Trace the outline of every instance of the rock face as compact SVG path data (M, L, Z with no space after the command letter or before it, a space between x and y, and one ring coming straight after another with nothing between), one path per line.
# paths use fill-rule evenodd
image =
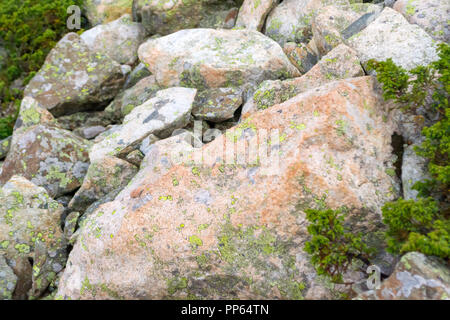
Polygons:
M353 24L353 23L367 14L375 14L380 11L380 7L376 5L355 3L347 6L338 6L332 5L321 8L312 20L312 30L315 43L320 54L325 55L334 48L345 41L344 31Z
M375 82L370 76L332 83L302 94L284 103L256 114L248 120L190 155L194 165L177 165L156 180L152 180L152 173L130 193L130 201L115 201L102 205L86 220L60 282L58 297L77 299L117 299L199 298L220 299L275 299L325 298L333 296L332 290L317 277L302 247L307 237L304 209L346 206L352 230L379 231L382 203L394 198L398 186L395 180L385 173L385 164L390 165L392 127L383 120L383 100L374 88ZM258 139L270 154L253 149Z
M300 75L298 71L290 62L279 45L272 40L255 31L240 30L191 29L193 30L183 30L161 38L149 40L139 48L139 54L140 60L146 63L159 84L165 86L183 86L199 88L216 88L234 86L241 86L246 83L258 83L267 79L277 79L283 77L294 77Z
M244 0L243 4L240 10L236 23L236 28L244 28L252 30L261 31L268 15L274 7L278 4L279 0Z
M103 54L108 56L120 64L126 64L133 65L137 60L137 51L139 46L144 40L146 33L144 27L138 23L132 22L131 16L127 14L116 20L107 24L97 26L84 32L81 37L91 51Z
M69 33L59 42L47 57L43 66L26 88L24 94L33 97L45 108L55 116L59 116L98 108L112 100L122 86L125 79L121 66L106 55L99 53L92 52L78 35L74 33Z
M243 93L242 89L236 88L216 88L214 89L209 89L198 93L193 109L192 113L197 119L206 120L214 122L221 122L233 118L235 111L243 104Z
M122 119L132 111L136 107L142 104L148 100L154 97L158 91L162 89L156 82L155 76L150 76L141 80L134 86L126 90L119 94L109 106L105 109L105 113L110 119L118 121Z
M157 92L155 97L149 100L140 106L135 108L125 118L123 124L113 131L102 140L94 145L90 152L90 157L91 161L100 160L106 156L123 156L138 148L141 142L148 136L152 134L164 138L170 136L175 129L183 128L189 123L192 107L197 90L186 88L171 88Z
M45 189L38 187L23 177L13 176L0 190L0 258L2 254L16 266L12 268L18 277L16 290L28 292L27 284L31 279L32 287L28 295L38 297L43 293L50 283L56 279L56 274L63 269L66 259L66 244L62 234L60 223L63 207L55 201L51 199ZM32 258L33 266L29 265L28 258ZM19 267L24 264L28 264L28 268ZM20 292L14 293L20 295Z
M200 27L220 27L225 26L230 17L223 13L228 12L231 8L235 7L238 1L228 0L223 1L211 0L192 1L178 0L163 1L159 0L135 0L133 3L133 19L142 23L149 34L153 34L166 35L184 29L188 29ZM221 23L211 16L216 16L221 17L225 20Z
M75 190L80 186L89 165L88 150L90 145L89 142L66 130L60 129L51 125L40 124L32 127L18 137L14 139L7 157L0 171L0 184L4 184L14 175L20 175L28 179L36 185L44 187L51 197L57 197L71 192Z
M363 76L364 72L358 59L355 51L343 44L341 44L320 60L311 70L301 77L282 81L266 81L261 84L253 96L244 106L242 112L242 117L246 118L258 110L265 109L277 104L284 102L300 93L307 91L311 89L336 80L341 79Z
M10 137L6 138L2 140L0 140L0 160L3 160L7 155L7 154L9 151L12 139L11 135Z
M385 8L378 18L362 31L349 39L347 44L357 51L361 61L364 65L371 59L383 61L391 57L394 63L408 70L421 65L427 65L433 61L438 60L436 49L436 45L431 37L422 29L416 25L410 24L401 14L390 8Z
M403 14L410 23L419 25L421 27L434 39L438 41L450 42L450 28L448 16L450 16L450 2L446 0L397 0L393 8L397 11Z
M359 296L360 299L375 300L449 300L450 292L450 272L448 266L445 261L435 257L427 256L417 252L410 252L403 256L397 265L392 275L382 283L379 289L366 292Z
M132 6L133 0L89 0L84 2L84 8L88 19L90 23L95 26L96 25L109 22L119 18L126 13L131 13Z
M11 300L16 286L17 281L17 277L9 265L8 266L5 259L1 254L0 257L0 300Z
M428 168L428 163L426 159L418 155L417 154L414 149L417 145L410 145L405 149L403 154L402 169L402 174L403 198L406 199L417 199L418 191L412 189L415 183L419 181L424 181L430 178L427 168Z
M69 210L84 212L89 205L100 199L117 188L125 186L137 172L137 168L133 165L126 161L115 157L106 157L98 161L94 162L90 165L83 183L69 204Z

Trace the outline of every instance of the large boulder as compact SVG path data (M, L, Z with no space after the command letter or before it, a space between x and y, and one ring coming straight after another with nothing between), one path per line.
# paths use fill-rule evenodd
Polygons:
M90 143L69 131L61 129L52 125L44 124L40 124L32 127L13 140L10 151L0 171L0 185L5 183L14 175L21 175L35 184L45 188L51 197L56 197L70 193L80 187L89 165L89 159L88 154Z
M108 56L120 64L127 64L132 65L138 60L137 51L139 46L144 40L146 33L144 28L140 23L132 22L130 14L126 14L120 18L110 23L97 26L84 32L81 36L81 38L91 51L103 54Z
M132 177L136 174L137 170L135 166L124 160L114 157L106 157L98 161L91 163L83 182L80 188L69 203L69 210L83 212L93 203L109 193L121 187L125 187Z
M240 9L236 23L236 28L244 28L252 30L260 31L262 30L267 17L274 7L278 4L279 0L244 0L242 7Z
M256 31L240 30L190 29L192 30L183 30L161 38L149 40L139 48L139 57L148 67L160 85L167 86L175 86L179 85L198 88L215 88L233 86L240 86L246 83L258 83L264 80L300 76L299 72L290 62L279 45L269 38Z
M184 29L188 29L200 27L205 27L212 28L225 26L229 18L227 13L240 1L228 0L202 0L196 1L174 0L167 1L155 0L135 0L133 3L133 19L142 23L149 34L153 34L166 35ZM222 23L218 22L221 18L224 19Z
M31 297L38 297L43 293L50 283L56 279L56 274L62 270L67 259L66 244L61 228L61 219L64 209L59 203L50 198L45 189L38 187L23 177L13 176L0 190L0 258L2 254L13 264L13 269L18 278L17 289L24 292L16 292L15 295L27 294L26 284L32 282L31 291L27 293ZM28 264L28 268L24 268L23 264ZM32 262L30 266L29 257Z
M49 110L54 116L59 116L94 109L99 109L113 99L121 88L125 79L124 69L107 55L91 51L81 38L75 33L70 33L61 39L48 55L43 66L25 89L24 95L33 97L45 108Z
M15 288L16 288L17 278L12 269L7 263L3 255L0 255L0 300L8 300L12 299Z
M123 157L132 151L138 148L141 142L148 136L153 134L162 138L170 136L174 130L182 128L188 125L193 104L197 91L196 89L182 88L169 88L158 92L155 97L147 101L143 104L135 108L125 117L122 125L117 127L107 135L99 142L94 144L90 152L90 157L91 161L100 160L106 156L116 156Z
M450 24L449 20L450 12L450 2L447 0L399 0L395 2L393 9L403 14L410 23L419 25L421 27L434 39L438 41L450 42Z
M152 172L131 192L129 201L116 200L102 205L89 217L81 230L59 285L57 298L86 299L206 299L276 299L329 298L340 292L348 290L348 286L333 286L317 276L303 247L308 238L305 208L347 207L348 223L354 232L363 231L367 234L381 230L381 205L397 196L398 183L384 171L391 163L391 145L392 125L383 121L384 105L380 92L375 90L375 80L369 76L333 83L302 94L282 104L255 114L253 118L232 129L209 144L191 154L193 166L181 164L173 167L157 180L152 180ZM257 141L262 149L258 158Z
M88 0L83 2L84 4L84 10L87 17L91 25L96 25L104 23L110 22L119 18L124 14L127 13L131 14L132 10L132 6L133 0Z
M371 290L360 295L358 298L366 300L450 300L450 271L447 262L432 256L426 256L418 252L411 252L404 255L396 266L392 275L381 283L381 287L375 290Z
M383 61L391 57L394 63L408 70L421 65L427 65L433 61L438 60L437 50L436 52L437 45L433 40L423 29L416 25L409 23L401 14L390 8L386 7L376 20L371 23L367 28L351 37L348 41L348 45L356 50L361 61L365 66L370 59Z
M342 43L334 49L320 60L311 70L301 77L282 81L278 80L274 81L269 80L262 83L258 88L251 99L244 105L241 116L245 119L258 110L265 109L275 105L286 101L300 93L336 80L363 76L364 72L355 51Z

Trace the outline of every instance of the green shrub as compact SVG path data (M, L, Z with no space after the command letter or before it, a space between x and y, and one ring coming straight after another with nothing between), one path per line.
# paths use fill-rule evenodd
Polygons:
M401 108L415 111L417 107L426 106L430 101L430 108L435 110L439 115L438 121L430 127L425 127L422 133L426 140L414 150L429 161L428 170L431 178L424 181L417 182L413 188L418 191L419 199L416 201L403 199L385 204L382 210L385 224L389 227L386 234L389 251L401 254L411 251L418 251L425 254L438 256L447 259L449 258L450 210L450 165L449 161L450 145L450 110L449 106L450 90L450 46L442 43L439 47L439 60L427 66L421 66L414 69L409 72L395 65L390 59L383 62L370 61L369 66L376 71L378 80L382 83L385 99L395 101Z
M0 5L0 45L4 47L8 53L6 60L1 63L8 67L0 68L0 99L2 109L6 108L12 104L16 106L20 105L23 93L19 91L12 92L9 88L12 82L23 77L25 85L40 68L49 52L63 35L69 31L66 27L67 9L70 5L81 5L82 0L1 0ZM0 118L0 139L10 132L11 122L15 122L13 117Z
M361 234L354 234L348 229L344 227L344 222L345 216L342 210L316 210L310 209L306 211L306 217L310 224L307 229L312 238L305 245L305 251L311 255L311 261L318 275L324 275L330 277L331 281L337 283L343 283L342 275L346 272L349 266L351 265L354 258L359 258L368 259L372 251L363 243Z

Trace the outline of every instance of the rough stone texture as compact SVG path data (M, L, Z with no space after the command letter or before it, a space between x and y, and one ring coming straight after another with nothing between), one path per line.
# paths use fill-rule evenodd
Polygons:
M8 152L9 152L11 144L12 138L12 136L9 137L2 140L0 140L0 160L2 160L5 158L6 158Z
M412 189L414 184L419 181L424 181L431 178L428 173L428 163L427 159L420 156L414 151L414 147L418 145L410 145L405 148L403 155L402 170L403 199L417 199L418 191Z
M81 127L86 127L101 126L106 127L110 125L111 121L106 114L102 111L95 112L83 112L75 113L70 115L59 117L57 120L59 128L60 127L67 130L74 131Z
M81 138L71 132L49 125L37 125L30 128L14 140L11 146L11 149L0 171L0 185L5 183L14 175L21 175L35 184L45 188L51 197L57 197L71 192L77 189L81 184L89 164L88 151L90 145L88 141Z
M251 30L261 31L262 30L267 17L274 7L278 4L279 0L244 0L243 4L240 9L236 23L236 28L245 28Z
M126 80L124 85L124 89L128 89L134 86L141 80L151 75L150 71L147 69L144 63L139 63L132 71L128 76Z
M3 255L0 255L0 300L11 300L16 286L17 281L17 277L14 273L10 266L7 264L5 259Z
M190 30L183 30L161 38L149 40L139 48L139 54L140 60L146 63L159 84L165 86L175 86L179 85L198 88L216 88L234 86L239 87L246 83L258 83L267 79L277 79L283 77L289 78L300 75L297 69L291 64L279 45L269 38L256 31L244 30L229 30L194 29Z
M82 138L90 140L95 138L96 137L100 134L106 131L106 128L102 126L91 126L87 127L84 127L78 128L74 130L74 133L82 137Z
M387 279L383 281L380 288L363 293L357 298L368 300L449 300L450 294L450 271L446 262L438 258L424 255L417 252L411 252L404 255L396 267L393 274Z
M127 64L132 65L138 60L137 51L139 46L144 40L146 32L143 26L140 23L132 22L131 15L127 14L110 23L97 26L84 32L81 36L81 38L91 51L103 54L108 56L120 64Z
M348 220L353 230L379 231L382 204L395 198L398 185L385 171L384 164L390 165L392 127L383 121L383 103L380 93L374 90L375 80L370 76L333 83L299 95L285 103L256 114L252 119L231 130L203 148L193 152L188 159L204 159L202 164L175 166L157 180L152 180L153 173L149 173L146 180L131 192L129 201L118 200L102 205L87 219L71 254L58 290L58 297L77 299L144 299L173 298L242 299L273 299L330 298L346 289L331 286L317 277L302 246L308 238L304 210L309 207L347 207L349 212ZM259 162L254 151L249 153L255 157L244 165L239 165L247 151L240 148L232 162L222 163L224 146L235 142L249 146L255 145L257 138L270 148L272 155L265 161L262 157ZM277 138L269 134L264 138L256 134L263 129L272 130L279 129ZM274 164L280 158L278 170Z
M316 54L312 48L308 45L301 44L297 44L292 42L289 42L284 45L283 49L289 59L294 66L303 74L309 71L318 62L318 58Z
M70 114L95 108L100 108L110 101L118 92L121 88L125 79L121 66L106 55L90 51L82 39L75 33L70 33L61 39L48 55L43 66L25 89L24 95L33 97L45 108L55 116Z
M120 18L123 14L132 12L132 6L133 0L88 0L84 2L84 7L86 15L90 23L95 26L96 25L109 22Z
M236 88L216 88L199 92L194 103L192 113L197 119L206 120L214 122L221 122L233 118L235 111L243 104L243 93L242 89Z
M229 10L236 6L236 2L232 0L219 1L215 0L205 0L199 1L187 0L172 0L168 1L154 0L135 0L133 4L133 19L142 23L149 34L167 35L180 30L201 27L215 28L225 26L232 17L228 17Z
M73 238L77 225L78 220L80 216L80 212L71 212L66 218L64 222L64 237L72 244L74 243Z
M137 168L133 165L126 161L115 157L106 157L98 161L91 163L83 182L80 188L74 196L69 204L69 210L83 212L93 203L117 188L125 186L137 172Z
M394 63L408 70L420 65L427 65L433 61L438 60L436 49L436 45L431 37L422 29L419 26L409 23L401 14L390 8L386 7L377 19L361 32L355 35L348 40L348 45L355 49L364 65L371 59L383 61L391 57Z
M324 55L331 51L335 47L344 42L343 33L349 26L367 13L376 12L380 11L381 7L371 4L366 4L356 3L348 6L336 6L332 5L321 8L314 17L312 23L312 30L314 39L320 54ZM375 35L371 34L372 38Z
M141 80L134 86L130 88L119 94L109 106L105 109L105 113L107 117L113 120L118 121L123 119L127 115L136 107L142 104L148 100L154 97L158 91L162 89L157 83L154 76L150 76Z
M397 11L403 14L410 23L419 25L421 27L434 39L438 41L450 42L450 27L449 23L450 11L450 2L447 0L397 0L393 8Z
M94 145L90 152L90 157L91 161L99 160L108 155L121 157L138 148L141 142L149 135L153 134L162 138L170 136L172 132L176 129L182 128L188 124L193 103L197 90L186 88L169 88L158 92L156 96L138 107L134 108L125 118L123 124L117 128L102 140Z
M16 286L21 287L24 278L32 279L32 286L28 296L39 297L62 269L67 258L66 253L66 243L61 230L60 223L63 207L49 196L45 189L38 187L21 176L13 176L0 190L0 256L3 255L15 265L15 273L19 279ZM19 268L21 264L29 264L28 258L32 258L33 266Z
M356 55L355 51L343 44L341 44L320 60L311 70L301 77L293 79L289 79L284 81L266 81L261 84L253 97L244 106L242 112L242 118L246 118L258 110L265 109L288 100L298 94L319 86L336 80L362 76L364 72Z

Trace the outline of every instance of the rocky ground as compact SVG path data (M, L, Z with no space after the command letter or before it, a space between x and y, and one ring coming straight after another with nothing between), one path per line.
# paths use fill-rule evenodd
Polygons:
M92 28L80 34L70 32L55 45L42 67L27 86L13 135L0 142L0 299L338 299L345 296L362 299L448 299L450 292L450 270L442 260L415 252L399 257L387 253L381 239L384 228L380 211L384 203L401 197L412 200L418 195L410 186L426 177L426 162L411 149L422 141L421 129L436 120L425 110L419 115L393 109L382 97L380 85L366 67L370 59L393 61L408 70L437 60L437 43L450 41L448 0L353 1L345 0L284 0L206 1L118 0L114 1L89 1L84 10ZM354 232L364 231L379 251L371 263L380 266L383 282L378 291L333 284L316 273L303 247L308 238L306 208L348 208L348 224ZM343 277L355 283L364 283L368 264L350 269ZM401 137L400 148L394 137Z

